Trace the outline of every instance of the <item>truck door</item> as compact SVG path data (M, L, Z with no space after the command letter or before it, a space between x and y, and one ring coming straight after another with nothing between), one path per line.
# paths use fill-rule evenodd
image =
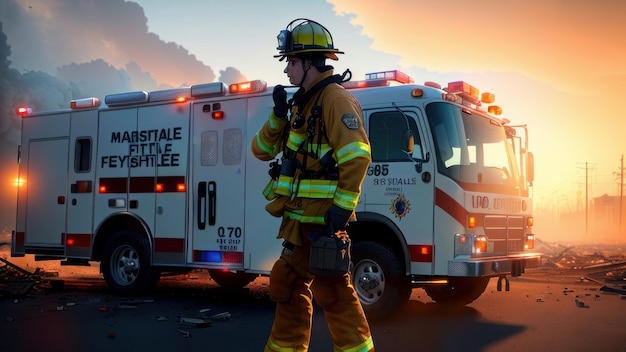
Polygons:
M97 192L95 185L95 134L97 130L98 116L98 110L71 112L71 127L69 144L69 168L67 210L66 256L77 258L90 258L93 239L93 208L94 196Z
M245 143L246 109L246 99L236 99L218 102L193 104L192 121L192 184L193 188L192 241L191 261L216 268L243 269L244 232L244 216L245 168L244 157L248 147Z
M362 203L357 210L366 209L366 214L376 213L387 215L401 231L408 246L412 272L427 274L432 273L433 255L433 238L434 184L433 180L434 164L433 160L426 161L428 152L432 154L425 140L423 115L418 109L406 107L364 110L371 145L372 161L363 185ZM414 140L414 151L409 157L402 149L406 143L405 130L411 129Z
M24 243L25 248L35 249L31 253L39 252L48 254L63 255L63 236L65 232L66 220L66 207L68 172L68 154L69 114L63 114L52 116L33 117L24 120L23 125L24 132L27 136L22 142L27 145L21 152L27 154L25 158L26 165L20 165L20 175L26 175L26 193L21 192L19 196L21 204L24 204L25 216ZM20 199L26 199L25 205Z

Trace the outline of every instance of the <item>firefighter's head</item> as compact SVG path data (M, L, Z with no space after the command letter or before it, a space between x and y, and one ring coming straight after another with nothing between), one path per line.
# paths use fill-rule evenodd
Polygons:
M314 21L302 18L299 18L289 23L286 29L281 31L278 36L278 48L280 54L273 56L279 58L280 62L287 58L287 66L284 71L289 77L291 83L298 86L304 86L310 69L314 68L321 72L333 69L325 64L326 59L338 60L337 54L344 54L334 47L332 37L329 31L322 25Z
M279 54L274 56L281 61L290 56L299 56L322 59L329 58L333 60L338 60L337 54L344 54L334 47L332 36L326 28L317 22L307 19L299 18L290 22L285 30L281 30L278 36L278 46Z

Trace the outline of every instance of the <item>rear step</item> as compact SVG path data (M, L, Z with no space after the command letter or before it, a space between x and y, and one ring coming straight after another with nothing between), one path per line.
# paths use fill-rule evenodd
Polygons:
M70 258L66 259L68 260L62 261L60 262L61 266L91 266L88 260L86 259L82 259Z

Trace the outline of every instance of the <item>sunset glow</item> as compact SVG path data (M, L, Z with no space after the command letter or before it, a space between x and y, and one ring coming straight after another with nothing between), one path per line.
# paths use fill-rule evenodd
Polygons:
M11 67L21 72L42 71L76 85L85 96L75 98L100 97L113 92L150 90L221 81L228 85L235 82L261 80L269 86L289 83L283 72L284 64L276 59L276 36L293 18L306 17L322 22L331 31L336 47L345 52L337 62L330 62L339 74L350 68L353 81L363 80L368 72L398 70L406 73L420 84L428 81L446 87L448 82L463 81L496 97L494 103L512 125L525 124L529 126L530 148L535 158L534 207L537 233L557 237L566 233L587 236L584 212L597 197L620 195L623 156L626 152L626 105L621 102L623 89L626 85L626 20L626 1L576 1L565 3L556 0L515 2L481 0L444 2L391 0L384 3L349 0L313 0L291 6L282 1L216 3L196 0L177 2L161 0L113 1L105 10L103 1L83 0L91 6L72 7L67 0L7 0L0 3L0 18L11 52ZM219 14L207 20L206 13ZM610 227L599 232L618 231ZM626 239L626 222L622 234Z

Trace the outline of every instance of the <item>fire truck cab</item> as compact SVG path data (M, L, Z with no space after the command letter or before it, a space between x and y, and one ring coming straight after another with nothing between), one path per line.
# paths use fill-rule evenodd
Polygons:
M257 160L250 151L250 142L270 114L274 102L266 83L258 80L229 85L216 82L168 90L131 92L107 95L103 106L98 98L73 100L67 110L37 113L22 109L22 140L19 150L19 177L24 183L18 190L17 219L11 250L13 256L32 254L39 259L62 259L64 264L87 265L93 261L99 262L105 281L116 292L123 295L139 295L156 286L161 272L205 268L219 285L242 288L260 275L268 274L282 247L275 238L280 222L263 210L267 202L261 193L269 179L269 163ZM483 93L465 82L451 82L445 88L431 82L420 85L398 70L367 74L365 80L344 82L362 105L367 133L371 142L372 159L357 209L357 221L351 224L353 284L369 317L384 316L408 300L413 287L422 287L436 303L468 304L480 296L492 277L517 276L539 263L540 255L533 252L534 241L531 194L534 158L528 150L527 128L500 118L493 94Z

